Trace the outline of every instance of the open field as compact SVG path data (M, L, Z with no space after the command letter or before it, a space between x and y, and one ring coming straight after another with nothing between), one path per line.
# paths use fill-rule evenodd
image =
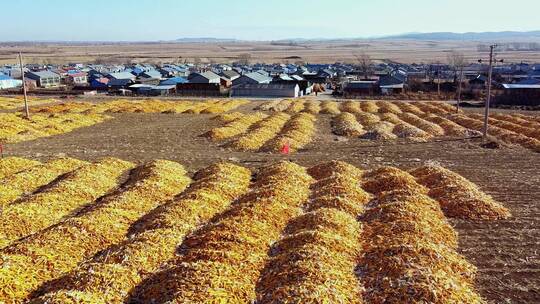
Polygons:
M164 62L194 62L196 58L202 62L232 62L238 59L239 55L249 53L260 62L270 63L302 61L312 63L356 62L355 54L364 51L376 60L391 60L404 63L440 62L446 62L448 52L452 50L462 51L471 62L486 56L478 51L478 45L486 42L464 41L426 41L404 40L352 40L350 41L318 42L299 43L295 45L279 44L268 42L187 43L84 43L65 44L43 43L0 43L0 64L16 64L16 57L19 51L24 52L27 62L34 63L48 63L63 64L71 62L92 62L96 60L124 63L130 61L155 63ZM508 62L518 62L525 61L536 62L540 61L540 54L535 51L510 51L499 53Z
M490 303L536 303L540 301L540 205L540 154L505 138L518 138L497 133L503 145L496 149L480 148L480 139L461 136L434 135L421 141L409 138L385 139L363 139L351 130L336 136L336 120L344 113L350 113L363 130L369 130L368 107L378 119L386 115L428 130L441 130L425 122L429 115L445 116L427 105L395 103L400 112L385 103L349 103L310 100L271 111L264 102L244 103L233 110L238 114L164 114L159 111L120 111L105 114L114 118L63 134L3 146L5 154L33 160L13 160L10 165L0 162L0 178L20 186L0 190L8 194L4 216L24 225L5 219L0 230L1 260L0 275L9 277L11 297L40 297L33 303L68 303L76 299L90 303L112 303L127 299L133 302L223 299L234 296L241 302L257 299L259 303L275 303L287 295L307 304L317 292L335 297L328 301L351 303L380 303L384 300L407 302L422 298L444 303L457 298L467 303L477 303L481 297ZM240 140L244 133L270 126L272 130L282 129L295 115L314 115L314 129L309 142L290 155L235 149L200 135L241 119L245 122L217 135L236 133L230 140L250 143L249 139ZM493 122L498 128L526 136L538 114L494 109ZM409 293L386 287L412 272L409 262L422 266L406 281ZM456 117L477 121L478 110L466 109ZM386 274L387 282L378 277L380 265L388 265ZM70 192L84 184L84 193ZM344 161L354 166L328 162L332 160ZM55 207L54 216L42 211ZM352 123L350 114L340 117L348 122ZM389 251L397 259L384 258ZM443 288L451 283L456 289ZM475 125L461 128L475 130ZM439 291L437 301L432 291Z

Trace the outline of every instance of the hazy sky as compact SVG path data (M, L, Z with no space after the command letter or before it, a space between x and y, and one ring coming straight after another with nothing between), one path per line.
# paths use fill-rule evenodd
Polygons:
M365 37L413 32L435 32L442 31L465 32L469 31L540 30L540 0L518 0L514 8L509 2L486 0L286 0L87 0L0 0L0 41L42 40L99 41L135 41L172 40L185 37L208 37L265 40L292 38L342 38Z

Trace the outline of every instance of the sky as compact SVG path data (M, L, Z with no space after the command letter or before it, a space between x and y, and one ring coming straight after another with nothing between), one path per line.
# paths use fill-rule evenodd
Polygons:
M540 0L519 0L514 8L509 2L486 0L299 0L93 0L0 0L0 41L151 41L206 37L225 38L248 40L274 40L294 38L365 38L415 32L432 32L449 31L453 32L516 31L540 30L540 19L538 15Z

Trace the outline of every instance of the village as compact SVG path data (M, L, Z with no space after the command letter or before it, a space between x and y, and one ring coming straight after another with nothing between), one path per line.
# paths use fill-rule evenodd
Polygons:
M24 64L24 81L30 94L41 95L99 95L212 97L291 98L324 93L334 97L353 98L421 100L467 100L476 101L485 99L488 76L488 65L484 63L464 64L447 63L427 64L403 64L390 61L375 63L367 55L358 63L311 64L302 62L275 64L251 63L246 59L230 64L211 64L191 63L171 64L94 64L72 63L64 65ZM522 63L502 63L494 66L492 85L495 105L526 106L538 106L540 102L540 64ZM0 67L0 94L19 94L22 86L21 69L19 65L5 65Z

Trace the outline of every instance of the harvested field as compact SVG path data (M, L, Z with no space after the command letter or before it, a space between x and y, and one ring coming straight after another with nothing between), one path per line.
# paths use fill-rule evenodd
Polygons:
M464 303L481 303L485 301L476 290L476 268L457 252L457 233L448 222L449 218L496 221L512 216L508 210L463 176L440 166L413 167L411 174L392 166L365 171L345 162L327 162L308 168L289 162L279 162L253 171L231 163L217 163L197 171L191 184L182 165L169 161L153 161L134 168L131 163L115 159L106 159L92 164L82 163L70 173L21 201L8 205L2 215L3 247L0 251L0 280L5 285L0 291L0 301L17 304L27 300L31 303L163 303L232 301L266 303L284 302L309 303L318 301L352 303L417 302L448 303L460 300ZM88 195L83 197L68 190L88 183L88 179L102 181L88 186ZM459 204L448 204L449 197L468 203L473 193L477 198L465 214ZM47 165L37 165L28 169L47 174ZM119 173L133 169L122 183ZM410 263L425 265L420 269L412 269ZM1 172L9 178L18 173ZM486 198L488 203L478 204L479 198ZM22 206L26 207L24 214L15 210ZM61 198L70 204L56 202Z
M20 108L24 107L24 100L23 98L19 98L3 97L0 96L0 110L11 110ZM44 105L42 104L53 103L57 101L53 99L51 99L29 98L28 101L28 105L31 106Z
M466 109L456 115L454 107L436 103L394 103L400 110L381 102L359 102L362 113L341 112L342 102L305 100L303 106L265 113L264 118L248 126L246 132L215 143L199 135L254 113L260 102L247 103L229 112L212 114L108 113L113 119L71 132L3 146L6 158L0 160L0 179L9 185L1 192L11 193L2 214L3 247L0 251L0 279L8 288L0 289L0 301L20 303L29 298L36 303L144 303L156 298L185 302L189 299L229 299L229 295L264 303L280 302L283 298L303 303L313 301L315 294L330 302L447 302L457 298L492 303L539 303L538 278L540 175L540 155L521 145L507 144L491 149L482 148L474 130L453 121L454 116L478 120L478 110ZM310 142L293 154L257 153L293 119L315 118ZM532 138L539 120L534 112L493 111L494 137L508 131ZM395 139L375 141L332 134L332 120L343 113L352 114L368 134L379 126ZM103 157L114 157L135 163L109 173L82 174L81 170L97 165ZM421 143L392 133L396 124L409 124L432 136ZM339 110L335 114L323 114L325 106ZM185 273L193 273L193 281L185 281ZM63 167L63 160L73 165ZM347 162L325 162L334 159Z

